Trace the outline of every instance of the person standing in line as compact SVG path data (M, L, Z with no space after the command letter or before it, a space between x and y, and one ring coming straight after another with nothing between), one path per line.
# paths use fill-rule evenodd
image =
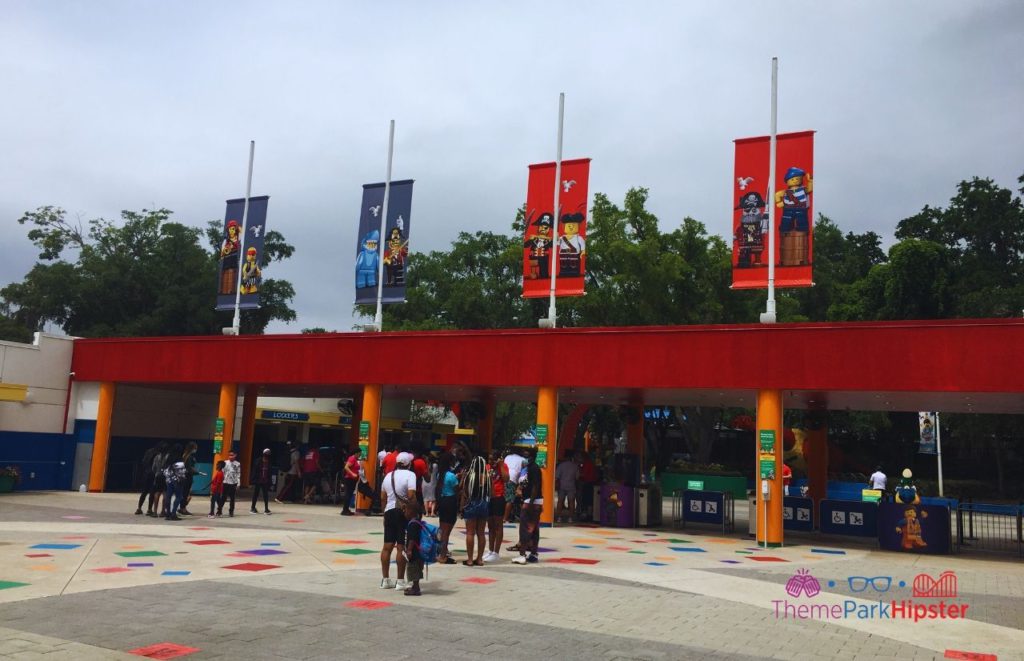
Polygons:
M224 494L217 512L218 517L222 514L224 502L227 501L229 506L229 517L233 517L235 508L237 491L241 478L241 466L237 459L237 455L235 451L230 451L223 472L223 476Z
M571 449L565 451L563 460L557 465L555 474L557 498L555 513L555 520L571 521L575 519L577 483L579 472L578 466L574 460L575 451Z
M869 478L869 485L871 489L875 489L881 491L882 495L882 501L887 500L887 476L882 470L882 465L877 465L874 472Z
M157 483L163 486L163 503L159 513L162 518L167 518L170 512L171 504L167 495L172 493L172 486L168 478L173 469L174 464L177 462L181 455L182 449L181 445L176 443L163 456L163 462L160 471L160 479Z
M304 488L303 499L304 504L312 504L312 500L315 495L321 472L321 461L320 454L317 448L310 443L303 455L301 466L302 480Z
M165 519L176 521L181 520L178 513L183 504L184 490L187 477L187 469L184 462L180 461L175 461L170 468L164 470L167 484L167 490L165 495L165 499L168 509L168 513Z
M424 486L431 478L429 465L424 456L425 452L422 446L418 444L413 447L412 452L414 456L411 469L417 477L417 501L420 505L421 513L424 505Z
M467 559L462 563L467 566L484 566L483 557L486 547L485 530L489 512L491 493L491 478L484 457L477 456L472 458L460 482L460 501L463 518L465 522Z
M523 500L520 518L519 555L511 561L516 564L537 563L538 559L540 517L543 506L542 473L541 469L535 462L535 448L528 448L524 450L527 463L525 480L521 479L519 486Z
M509 478L509 483L506 487L506 506L504 516L505 522L511 522L514 504L517 497L519 477L525 461L524 457L518 453L517 449L513 446L508 451L504 460Z
M210 485L210 511L207 518L214 518L216 511L216 516L220 516L223 508L224 500L224 469L226 465L226 461L222 460L217 462L216 467Z
M196 455L197 449L197 443L191 441L186 445L182 460L186 468L186 477L183 485L184 495L183 505L179 510L180 514L192 515L192 512L188 511L187 507L191 499L195 474L206 476L206 474L198 471L196 467L197 461Z
M269 503L269 489L272 482L273 468L271 462L271 450L267 447L263 452L262 456L259 462L253 467L251 480L253 488L253 492L250 511L252 513L257 513L256 505L259 494L262 492L264 508L264 513L270 516Z
M439 485L440 493L437 504L439 521L440 539L439 564L455 564L449 549L449 541L451 532L457 520L458 512L458 489L459 481L452 467L453 456L449 453L444 453L438 463Z
M420 581L423 577L425 561L420 548L420 540L423 529L422 522L422 510L419 504L413 500L407 500L403 505L403 509L407 522L405 534L406 580L409 585L404 591L405 596L421 596Z
M300 483L301 477L301 456L299 450L293 441L288 441L287 446L289 450L289 468L285 476L284 483L281 489L279 489L275 498L275 503L282 503L286 500L295 500L292 491Z
M408 502L416 503L416 476L409 468L414 457L409 453L403 452L398 455L396 469L388 474L382 482L381 500L384 507L384 538L380 557L382 576L380 587L386 589L404 590L409 587L405 579L406 564L405 549L405 537L407 521L402 508ZM393 581L389 576L392 551L397 547L398 552L397 557L397 581Z
M144 484L144 490L140 497L136 514L142 514L141 508L144 498L148 495L147 516L154 517L158 515L162 491L166 488L166 483L159 480L162 476L162 470L165 456L168 451L168 445L167 441L162 441L150 452L147 465L146 456L143 460L143 468L149 474ZM158 479L160 482L158 492Z
M436 516L437 483L439 478L438 471L438 465L436 461L429 461L428 475L428 479L424 479L422 483L422 491L424 502L425 516Z
M354 503L357 483L360 481L360 464L359 459L360 455L360 451L358 447L349 455L345 462L343 470L344 494L344 500L341 515L350 516L354 514L351 508Z
M141 476L142 486L135 515L143 515L142 506L148 496L149 499L148 510L152 512L153 504L153 497L152 492L154 476L153 473L153 461L155 456L160 452L159 448L160 443L146 450L140 462L139 467Z
M491 451L489 468L491 480L491 496L489 505L488 524L488 551L483 557L483 562L493 562L500 559L501 545L503 541L504 517L506 503L505 492L509 479L507 467L502 458L500 450L495 449Z

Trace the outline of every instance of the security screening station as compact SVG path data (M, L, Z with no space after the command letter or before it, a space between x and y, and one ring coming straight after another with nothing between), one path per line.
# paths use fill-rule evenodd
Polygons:
M120 392L201 393L220 402L206 410L168 410L166 415L202 417L213 435L217 418L223 420L222 439L240 439L240 457L251 457L257 395L350 398L359 402L353 414L367 455L377 455L383 400L481 401L488 411L475 433L478 450L490 449L495 404L499 401L536 401L538 430L546 427L546 436L537 438L538 454L545 453L543 522L553 522L555 458L572 434L559 429L558 403L610 404L637 407L664 405L703 405L756 408L757 503L756 540L769 546L784 544L782 409L916 411L934 408L949 412L1024 413L1024 355L1007 348L1024 345L1024 319L975 320L623 328L574 328L480 331L357 333L310 335L84 339L75 341L71 369L75 389L99 392L88 484L89 491L106 490L110 440L126 422ZM826 497L826 427L808 430L805 443L816 450L808 468L810 497L817 507ZM627 451L643 456L643 416L628 427ZM754 348L763 358L763 369L753 371L742 357ZM535 360L536 356L592 356L601 360ZM402 369L397 370L380 356L402 356ZM234 419L239 397L243 399L241 421ZM371 481L377 464L366 462Z

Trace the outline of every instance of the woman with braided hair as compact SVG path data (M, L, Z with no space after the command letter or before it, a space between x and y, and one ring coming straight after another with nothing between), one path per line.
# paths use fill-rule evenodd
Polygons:
M463 475L460 488L462 514L466 525L466 538L467 560L462 563L467 566L484 566L483 556L486 550L485 533L491 495L491 476L485 458L475 455Z

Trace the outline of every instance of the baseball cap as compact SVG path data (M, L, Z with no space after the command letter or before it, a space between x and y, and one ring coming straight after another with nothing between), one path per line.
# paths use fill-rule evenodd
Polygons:
M270 448L266 448L263 450L263 454L271 454L271 450Z
M410 465L414 458L412 454L408 452L400 452L397 457L397 463L400 465Z

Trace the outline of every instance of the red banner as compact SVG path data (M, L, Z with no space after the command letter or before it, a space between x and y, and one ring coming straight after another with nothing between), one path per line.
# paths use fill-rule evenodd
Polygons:
M775 287L799 287L812 286L813 239L813 131L777 135L775 191L767 191L770 150L770 137L740 139L735 141L735 168L733 182L733 289L767 288L769 256L769 231L775 232ZM772 215L769 222L769 207Z
M533 298L548 297L550 293L552 265L557 265L555 284L557 296L576 296L584 294L584 279L586 263L586 224L588 196L589 159L562 160L559 206L561 210L555 239L554 212L555 162L529 165L529 175L523 257L523 296Z

